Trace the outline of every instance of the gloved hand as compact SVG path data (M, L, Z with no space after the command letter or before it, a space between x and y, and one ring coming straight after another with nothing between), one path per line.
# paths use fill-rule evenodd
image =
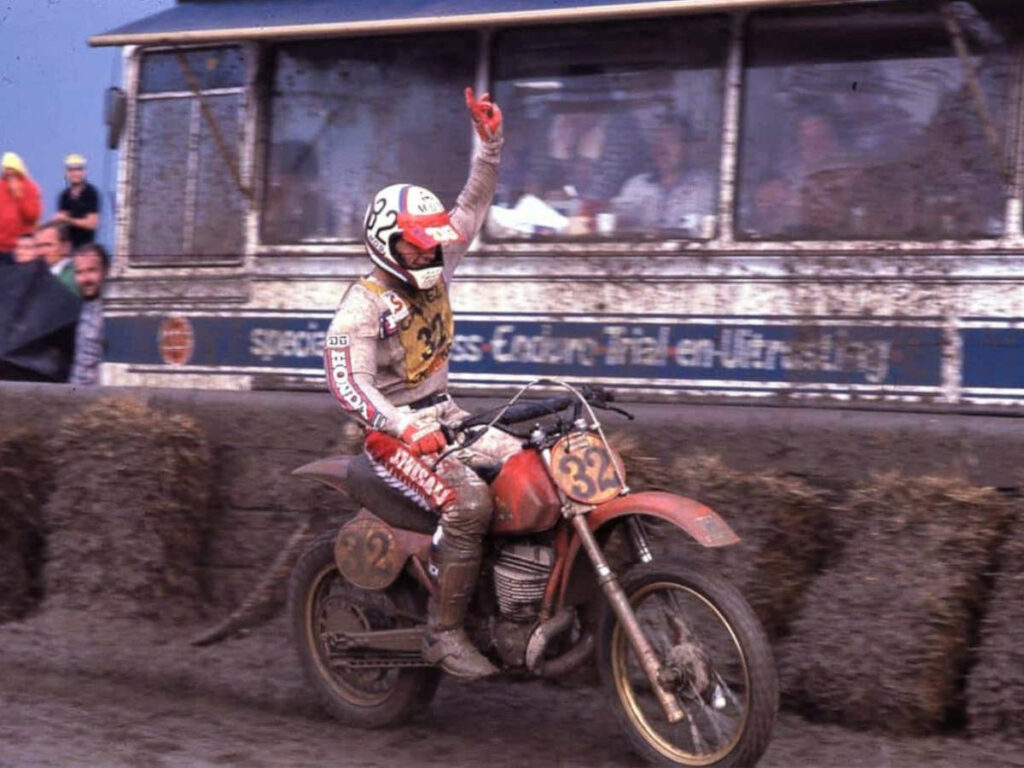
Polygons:
M465 93L466 103L469 110L471 119L478 134L483 141L488 141L500 134L502 126L502 114L500 108L491 101L488 93L483 94L479 100L476 99L472 88L466 88Z
M412 423L403 431L401 439L411 447L414 453L421 454L432 454L440 452L447 444L445 436L436 422Z

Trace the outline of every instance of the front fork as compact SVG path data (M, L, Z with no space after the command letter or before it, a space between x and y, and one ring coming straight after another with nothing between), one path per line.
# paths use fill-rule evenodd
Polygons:
M595 568L598 576L598 581L620 623L624 629L657 698L662 707L669 722L676 723L683 719L685 715L672 692L665 689L660 680L660 664L655 653L643 632L630 603L589 527L584 514L574 514L571 518L571 522Z

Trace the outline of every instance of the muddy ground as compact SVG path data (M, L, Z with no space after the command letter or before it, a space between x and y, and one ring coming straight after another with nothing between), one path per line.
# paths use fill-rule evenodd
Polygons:
M282 620L212 648L194 649L185 642L198 627L180 625L169 628L145 623L107 620L84 611L54 610L0 628L0 766L478 766L632 766L641 764L619 733L599 688L562 686L543 682L444 684L430 709L408 726L388 731L365 732L343 728L320 713L301 675ZM971 741L965 737L895 738L809 723L794 715L781 715L774 741L761 765L776 768L798 766L899 767L1024 766L1024 744L993 739Z

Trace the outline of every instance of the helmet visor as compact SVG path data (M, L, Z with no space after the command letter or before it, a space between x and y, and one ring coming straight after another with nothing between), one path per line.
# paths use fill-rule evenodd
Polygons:
M401 231L403 239L422 249L428 249L465 240L452 225L448 212L435 213L437 214L417 215L402 212L398 216L397 225Z

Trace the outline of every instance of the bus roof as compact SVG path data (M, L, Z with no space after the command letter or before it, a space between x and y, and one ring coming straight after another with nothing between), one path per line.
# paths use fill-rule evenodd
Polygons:
M176 44L266 39L308 38L345 35L403 33L489 26L505 26L517 24L565 22L725 10L821 4L829 0L643 0L632 2L616 0L416 0L302 0L180 0L175 7L90 38L89 43L94 46ZM872 0L846 0L847 4Z

